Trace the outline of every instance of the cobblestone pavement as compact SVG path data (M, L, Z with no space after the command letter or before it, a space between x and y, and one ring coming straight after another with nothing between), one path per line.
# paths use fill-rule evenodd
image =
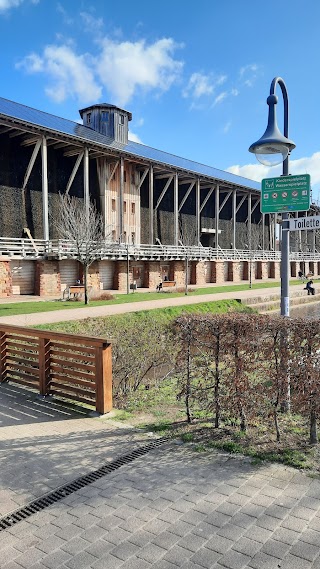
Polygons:
M23 521L0 533L0 569L118 569L176 569L243 569L320 569L320 481L292 469L277 465L254 466L248 459L215 452L196 453L190 444L170 442L109 474ZM118 428L111 423L70 413L69 417L63 417L64 408L50 404L37 411L29 399L27 417L17 419L22 409L16 388L1 386L0 400L9 402L2 415L4 423L1 429L1 504L3 513L43 492L89 471L146 442L140 433ZM15 406L9 401L16 397ZM48 410L54 417L45 416Z

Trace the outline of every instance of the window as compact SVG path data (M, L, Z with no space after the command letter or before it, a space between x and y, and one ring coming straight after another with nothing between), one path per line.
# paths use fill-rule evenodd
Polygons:
M112 211L116 211L116 200L114 199L112 199Z
M127 178L125 169L124 171L124 183L126 183Z
M119 119L119 124L124 125L124 115L122 114L120 114Z
M128 202L124 201L123 208L123 212L126 213L127 209L127 203Z
M104 121L108 121L109 117L109 113L106 111L102 111L101 114L101 119Z
M131 213L134 214L135 214L135 204L136 203L132 202L131 207Z
M135 234L133 231L131 235L132 244L134 245L135 243Z
M134 184L135 184L135 173L134 169L131 173L131 183Z
M88 113L87 116L87 124L90 124L91 122L91 114L93 113Z
M112 241L115 241L116 239L116 231L114 230L112 230Z

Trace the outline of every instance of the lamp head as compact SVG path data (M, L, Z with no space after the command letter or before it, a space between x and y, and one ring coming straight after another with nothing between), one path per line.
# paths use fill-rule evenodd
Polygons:
M268 96L267 103L269 107L268 124L265 132L261 138L250 146L249 151L255 154L258 161L267 166L273 166L284 162L291 150L295 148L295 143L290 140L279 132L276 116L276 108L275 106L279 100L275 94Z

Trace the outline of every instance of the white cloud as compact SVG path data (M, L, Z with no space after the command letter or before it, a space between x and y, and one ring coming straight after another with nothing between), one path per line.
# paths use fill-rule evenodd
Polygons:
M57 102L62 102L69 96L77 98L82 103L89 103L93 101L97 101L101 96L101 88L97 83L91 70L89 63L90 58L86 55L78 55L72 51L70 47L65 45L59 46L52 45L45 48L42 57L34 53L27 56L17 64L17 68L22 67L29 73L33 73L42 72L46 74L50 82L45 90L48 96Z
M232 123L232 122L230 119L224 126L222 130L223 133L226 134L228 133L231 127Z
M12 8L17 7L24 1L22 0L0 0L0 13L11 9Z
M131 131L129 131L128 136L129 140L142 144L142 142L139 136L134 133Z
M222 75L215 77L210 74L206 75L200 72L196 72L191 75L187 85L182 94L185 98L190 97L194 99L199 99L200 97L212 95L215 91L217 86L221 85L226 81L227 77L226 75Z
M96 69L100 79L113 98L114 103L120 106L126 105L139 88L146 91L150 90L167 91L179 76L183 66L182 62L174 59L173 54L179 46L170 38L163 38L149 45L143 39L134 43L128 41L118 42L105 38L101 43L101 53L96 61Z
M259 66L256 64L249 64L240 68L239 73L240 80L242 81L244 85L248 87L252 87L259 74Z
M81 17L85 27L86 31L97 33L103 27L104 23L102 18L96 18L94 17L90 14L86 12L80 12L80 17Z
M320 188L320 152L313 153L313 155L295 160L291 159L290 162L290 174L295 175L308 173L311 177L311 185L317 193ZM227 171L237 175L257 181L260 181L264 178L280 176L282 172L282 165L275 167L269 167L261 165L257 162L256 164L248 164L243 166L235 165L227 168Z
M214 99L213 106L217 106L215 105L222 103L224 99L228 96L228 93L226 91L221 93Z

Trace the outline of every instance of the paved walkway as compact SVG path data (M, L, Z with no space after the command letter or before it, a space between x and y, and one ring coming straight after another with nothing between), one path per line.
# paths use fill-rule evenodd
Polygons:
M0 569L175 569L179 567L186 569L320 569L320 481L292 469L277 465L254 466L250 460L216 452L196 453L191 445L173 441L164 445L77 491L53 505L0 533ZM2 515L40 495L146 443L147 437L132 429L124 429L112 422L79 414L59 404L36 400L32 394L8 385L1 385L0 392L2 426L0 430L0 502Z
M231 299L238 299L243 300L251 298L259 298L262 302L271 295L280 294L280 287L273 287L262 289L249 289L242 291L225 292L195 296L185 296L176 298L172 298L169 293L159 293L159 299L154 300L111 305L95 306L91 306L83 308L66 309L52 312L48 312L11 316L7 316L0 317L0 323L12 324L22 326L30 326L49 323L84 319L90 317L96 317L113 315L152 309L195 304L204 302L208 302ZM289 288L293 291L300 290L300 287L296 285Z

